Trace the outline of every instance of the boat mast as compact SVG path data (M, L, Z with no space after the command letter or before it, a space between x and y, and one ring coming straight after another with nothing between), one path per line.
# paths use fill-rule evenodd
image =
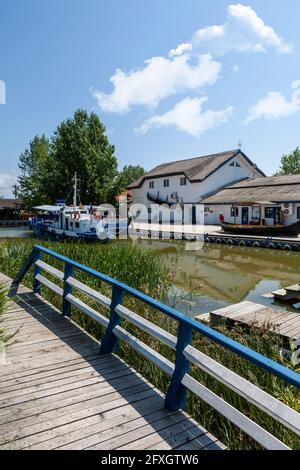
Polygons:
M74 189L73 202L73 206L76 207L77 205L77 172L75 172L74 179Z

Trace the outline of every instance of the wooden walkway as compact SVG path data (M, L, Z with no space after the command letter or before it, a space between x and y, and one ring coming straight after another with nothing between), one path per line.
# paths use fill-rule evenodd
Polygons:
M17 292L13 292L13 285L10 294L16 294L9 303L8 311L3 325L8 332L19 331L7 353L6 365L0 365L1 380L0 389L0 449L135 449L158 449L197 450L224 449L223 445L188 415L183 412L170 412L164 409L164 396L140 375L115 355L99 355L99 343L67 318L62 317L58 310L41 297L20 284ZM12 280L1 274L0 280L10 286Z
M231 322L249 326L253 325L258 327L267 326L280 336L286 341L295 340L300 340L300 313L295 313L287 312L282 309L274 308L248 301L246 301L210 312L210 319L211 323L220 321L222 319ZM198 319L202 319L200 315Z

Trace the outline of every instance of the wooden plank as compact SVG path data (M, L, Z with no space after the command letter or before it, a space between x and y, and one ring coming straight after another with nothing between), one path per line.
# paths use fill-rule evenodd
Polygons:
M67 373L71 374L77 373L77 371L81 371L89 368L97 370L109 363L118 364L118 362L112 355L107 356L98 356L93 357L89 360L84 361L75 363L71 365L65 365L62 367L57 367L51 370L42 370L42 372L21 377L12 378L3 380L0 385L0 393L6 391L20 388L25 387L29 384L40 383L44 380L49 380L50 382L53 377L58 378Z
M237 306L244 304L244 301L240 304L231 306L211 312L211 320L216 322L220 320L221 318L225 320L238 322L242 325L252 325L258 327L266 326L273 327L276 333L283 337L292 338L298 333L298 324L300 317L300 315L292 313L288 313L279 309L271 308L263 305L251 303L253 305L246 305L247 309L242 309ZM288 328L283 327L287 322Z
M131 346L135 350L149 360L155 365L168 375L172 376L174 369L174 365L168 360L141 341L129 333L120 326L116 326L113 330L113 332L117 337L125 342Z
M155 392L151 389L139 392L138 392L125 398L120 398L109 402L86 409L81 410L70 414L61 416L55 419L36 424L36 425L21 429L20 431L16 430L5 435L2 435L2 445L0 445L0 449L19 449L30 446L37 442L40 442L40 433L43 431L55 428L55 434L64 433L65 429L63 430L60 428L75 421L78 423L77 426L82 427L82 419L96 414L98 415L105 411L121 406L127 405L129 403L135 403L135 401L145 400L152 396L155 396Z
M107 327L109 323L109 319L105 317L94 309L76 297L71 294L67 294L66 298L70 303L81 311L85 314L99 323L106 328Z
M126 320L130 322L152 336L153 336L167 345L174 350L177 342L177 338L173 335L149 321L143 318L135 313L129 309L119 304L115 309L116 313Z
M134 402L134 404L129 403L124 405L101 412L101 414L95 414L82 419L79 426L78 421L72 422L57 428L57 434L54 429L49 429L38 434L32 441L36 442L25 446L26 449L55 449L71 442L76 446L76 442L79 441L81 436L84 438L90 431L92 435L94 428L98 438L101 439L101 432L113 428L115 423L117 425L140 417L145 409L147 414L152 412L161 410L163 407L163 401L160 396L154 395L153 397L149 397L146 402L141 400Z
M252 403L299 435L300 433L300 414L258 387L216 361L191 346L187 346L184 351L185 357L191 362L199 367L211 376L215 378L228 387L233 390L248 401Z
M67 422L70 415L78 412L82 413L86 410L89 415L91 409L94 415L94 410L102 405L107 404L111 407L114 406L113 401L121 399L125 400L131 396L144 392L148 394L142 396L152 396L155 394L148 384L140 384L136 385L132 381L131 386L116 391L112 387L104 389L105 393L99 396L73 404L69 405L65 407L46 412L37 417L33 416L17 421L17 427L15 422L7 423L1 427L0 445L6 442L7 439L12 439L25 437L34 434L36 430L44 430L53 427L52 424L58 422L61 418L65 417L65 422Z
M65 279L64 278L64 273L60 270L59 270L45 262L41 260L37 260L35 263L36 265L45 271L61 280Z
M1 399L5 393L14 392L19 396L18 390L22 390L22 394L30 392L30 388L34 387L35 391L37 385L40 390L42 384L47 384L51 387L59 383L66 378L70 377L75 382L77 377L84 378L100 375L105 372L107 367L110 368L126 367L126 365L121 363L117 364L112 356L110 362L108 359L104 362L99 359L99 362L94 362L90 364L86 361L81 368L71 368L51 375L49 374L40 375L30 381L15 382L11 385L1 386Z
M182 381L182 384L211 406L245 433L251 437L266 449L271 450L287 450L290 448L287 446L251 420L239 411L226 402L214 393L187 374L185 374Z
M156 420L160 417L168 415L168 411L162 408L163 402L158 400L157 395L151 398L148 398L146 403L137 402L134 407L126 406L114 409L102 414L102 421L94 423L90 418L83 422L84 427L64 434L58 438L54 437L53 438L30 447L31 450L53 449L66 450L81 450L93 445L98 445L104 441L103 447L105 447L105 440L124 434L124 423L128 424L126 431L137 428L145 424Z
M94 383L81 383L72 388L68 387L68 388L55 394L45 395L35 400L30 400L21 404L18 403L2 409L0 415L0 423L3 424L37 415L38 414L43 413L62 408L66 406L86 400L90 398L94 398L106 393L112 387L116 390L126 388L133 383L137 384L148 383L139 374L135 374L132 370L117 374L114 373L112 378L107 375L108 381L102 380L94 381Z
M71 276L66 279L67 284L81 291L85 294L93 299L106 308L110 308L111 301L110 299L94 289L75 279L75 278Z
M48 288L54 292L61 296L63 295L63 289L61 288L51 281L43 276L39 274L38 273L35 277L35 279Z
M181 422L173 424L170 419L167 421L163 421L157 424L155 428L147 429L148 433L144 438L142 434L140 429L138 433L135 433L135 440L130 442L129 438L124 445L117 444L114 448L120 451L125 450L137 450L148 449L158 444L160 444L155 448L159 449L163 446L165 441L171 440L175 436L180 433L184 431L186 437L187 435L187 431L196 426L195 425L192 420L187 419L181 420ZM202 431L198 429L198 435L201 435Z
M82 449L95 445L106 448L108 442L115 447L120 445L120 438L125 445L129 439L141 441L141 431L147 439L147 444L164 441L160 433L175 441L196 438L184 435L187 429L200 428L187 414L181 412L171 413L165 409L163 395L118 357L113 355L99 356L99 343L69 319L62 318L59 311L27 288L16 296L14 302L10 302L6 325L9 332L22 327L7 355L8 363L1 367L0 438L0 449L34 449L67 448ZM175 365L117 325L114 330L114 334L125 341L169 375L173 373ZM119 306L123 314L137 326L137 321L151 335L164 340L166 345L175 348L176 338L130 311ZM73 300L78 308L98 320L101 314L70 293L69 301ZM39 267L62 280L63 273L41 261ZM37 280L61 295L62 289L39 274ZM87 295L86 287L82 283L72 287L78 288ZM110 308L110 299L103 296L101 300ZM104 326L108 325L108 319L103 317ZM97 297L103 295L92 289ZM174 440L174 431L179 438ZM186 423L180 428L179 423Z
M100 382L102 382L107 379L99 375L95 375L90 377L83 379L78 378L77 380L65 380L64 383L54 386L48 388L44 386L35 389L35 391L30 393L27 392L16 395L13 392L11 396L5 398L1 397L2 399L0 402L0 408L6 408L12 405L21 404L23 408L25 402L31 402L32 399L37 400L41 398L59 394L59 393L73 389L80 388ZM125 376L130 374L133 372L125 365L121 365L118 367L112 367L112 369L106 371L106 377L111 379L113 378Z

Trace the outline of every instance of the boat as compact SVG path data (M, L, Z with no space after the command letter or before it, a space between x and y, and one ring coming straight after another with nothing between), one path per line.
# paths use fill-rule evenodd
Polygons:
M225 221L221 223L222 230L229 233L246 235L265 236L297 236L300 232L300 221L293 224L287 225L278 224L274 225L259 225L239 224L229 223Z
M38 238L47 238L59 240L70 239L76 239L88 241L94 241L98 240L107 241L115 238L121 234L128 231L128 218L115 218L115 210L106 208L108 206L77 205L77 175L75 174L73 205L67 206L63 200L57 200L54 205L41 205L34 208L37 213L31 220L30 225L34 233L34 236Z

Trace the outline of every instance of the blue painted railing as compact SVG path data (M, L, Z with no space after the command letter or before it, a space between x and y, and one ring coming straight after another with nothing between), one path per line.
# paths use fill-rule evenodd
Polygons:
M69 316L71 312L71 305L67 299L67 295L71 292L72 288L65 280L70 276L74 276L75 270L83 272L110 285L112 289L112 296L110 308L110 317L108 326L101 344L101 353L107 354L116 351L118 340L113 331L120 322L120 317L116 311L116 306L122 304L122 294L125 293L145 303L155 309L170 317L178 322L178 330L175 366L167 394L165 404L168 409L175 410L185 407L186 389L182 383L182 379L189 369L189 362L183 353L184 349L192 343L192 332L196 331L216 343L274 375L295 386L300 388L300 374L233 340L225 335L199 322L135 289L108 276L42 246L36 245L13 282L19 283L30 268L34 264L35 275L39 273L40 268L35 265L36 261L40 259L42 254L48 255L64 263L63 290L63 297L62 314ZM40 283L35 278L33 288L37 294L40 290Z

